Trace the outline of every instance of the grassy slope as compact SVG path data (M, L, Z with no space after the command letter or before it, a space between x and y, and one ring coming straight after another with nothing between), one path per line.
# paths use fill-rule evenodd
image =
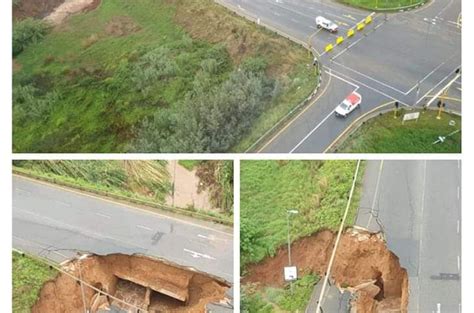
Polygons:
M245 265L251 262L257 262L274 253L278 247L286 243L287 234L286 215L286 210L292 208L298 209L300 213L292 217L291 224L292 241L323 229L337 229L342 218L356 165L355 161L342 161L241 161L241 223L247 223L247 227L256 229L256 240L250 244L251 253L241 251L241 267L245 271ZM272 312L303 312L309 300L314 286L320 278L313 275L308 275L295 282L293 293L288 286L284 288L255 288L251 285L242 287L243 312L267 313ZM361 181L364 170L364 163L362 163L354 196L347 221L347 225L352 225L355 221L360 195Z
M314 233L322 229L337 229L346 205L347 197L350 190L356 165L356 161L344 161L324 161L320 168L316 168L321 161L241 161L241 216L258 230L259 234L257 240L253 243L251 255L243 253L241 257L241 263L243 267L250 262L258 262L267 256L275 253L278 247L285 243L287 236L286 209L297 208L300 213L291 219L292 240ZM353 224L360 195L360 181L362 177L363 169L359 176L359 184L354 196L347 224Z
M56 271L51 269L45 264L27 256L21 256L19 253L13 252L12 261L13 291L12 289L13 299L13 313L29 313L32 306L34 304L38 297L39 292L43 284L47 281L54 278L57 273Z
M436 119L437 112L433 111L427 111L422 114L418 122L412 121L401 124L401 118L394 120L392 112L370 120L347 139L337 148L337 152L364 153L461 153L461 132L447 139L445 143L434 145L432 143L437 140L438 136L445 136L454 131L461 128L461 118L453 115L443 114L441 121ZM452 119L456 122L456 126L450 126L449 123Z
M337 0L345 4L367 9L386 9L388 10L400 7L408 6L426 2L429 0Z
M99 8L91 12L72 17L66 24L56 29L41 42L28 48L15 61L19 68L14 75L14 83L33 83L44 92L56 90L63 98L47 119L14 124L14 151L53 152L120 152L127 149L127 145L133 136L133 128L157 110L168 110L179 114L179 103L191 88L194 76L200 69L201 63L216 47L218 41L208 35L219 33L228 44L228 59L222 66L222 73L213 78L216 83L225 79L230 71L245 58L260 55L269 60L269 75L279 79L286 88L285 92L255 125L249 136L235 149L242 150L260 135L293 106L307 96L315 84L315 74L304 66L308 61L306 51L285 40L235 16L209 1L195 0L176 6L177 1L140 0L131 2L122 0L114 1L104 0ZM165 45L172 47L179 69L176 79L158 84L153 93L153 104L148 103L138 94L130 88L130 82L120 77L114 77L121 66L134 61L142 49L149 49ZM105 29L110 21L117 16L128 16L142 30L126 36L115 37L108 34ZM201 9L203 14L192 15L192 19L178 18L189 16L185 9ZM190 40L184 28L190 33L194 40ZM185 20L192 21L193 25L185 25ZM201 31L206 24L206 32ZM286 56L288 61L281 62Z
M98 160L91 161L75 160L69 160L65 161L16 161L13 165L37 174L42 175L79 186L105 191L129 197L140 198L145 200L163 202L171 189L169 174L166 169L166 162L162 161L120 161Z

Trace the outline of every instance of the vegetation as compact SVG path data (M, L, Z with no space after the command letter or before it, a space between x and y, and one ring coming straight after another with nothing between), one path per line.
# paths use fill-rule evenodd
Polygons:
M260 261L267 256L273 256L279 247L287 241L287 209L297 209L299 214L291 216L291 232L292 240L309 235L323 229L329 229L336 230L340 223L346 204L356 166L356 161L241 161L241 265L244 271L246 264ZM356 211L360 197L360 183L363 172L362 168L358 178L357 187L347 221L348 226L355 222Z
M14 152L226 152L232 150L243 150L311 92L316 83L316 73L305 64L309 62L306 51L295 44L243 19L236 16L211 0L172 1L158 0L117 1L105 0L93 11L71 17L63 26L55 28L40 41L38 35L16 50L13 97Z
M377 9L382 10L386 10L397 9L401 7L412 6L412 5L423 4L429 0L337 0L343 3L370 10Z
M233 168L233 161L205 161L200 163L197 169L196 176L198 176L200 180L200 190L208 190L210 194L210 200L215 207L219 208L225 212L229 213L233 212L234 193Z
M283 289L269 287L259 291L252 286L242 286L241 311L247 313L270 313L275 311L296 312L303 312L308 304L314 287L319 282L320 276L309 274L293 283L291 291L289 284Z
M130 161L122 160L118 161L100 160L71 160L51 161L14 161L14 166L31 171L38 174L46 176L77 185L110 192L136 198L143 198L156 201L163 202L171 189L170 179L166 167L166 161Z
M54 278L58 273L42 262L22 254L13 251L12 258L12 270L13 288L12 292L13 312L18 313L30 313L32 305L35 303L39 295L40 290L43 284L47 281Z
M402 124L402 117L405 112L401 112L398 119L393 119L393 113L388 113L372 119L368 121L357 130L338 147L334 148L336 152L351 153L461 153L461 131L448 137L449 134L461 129L461 117L445 113L443 113L441 120L436 119L437 112L429 110L421 113L419 121L409 121ZM439 136L444 136L448 138L442 143L433 144L438 140ZM451 125L453 120L455 124Z
M27 47L32 44L37 43L44 38L48 31L49 27L46 23L40 20L37 20L30 18L19 21L16 21L13 25L12 45L13 51L13 56L17 56L19 54ZM13 5L17 5L18 3L13 2Z

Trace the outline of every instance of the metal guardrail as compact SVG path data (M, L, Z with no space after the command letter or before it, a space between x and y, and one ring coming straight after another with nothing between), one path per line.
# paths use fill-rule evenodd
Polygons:
M250 147L245 150L245 153L250 153L254 152L270 138L276 131L280 129L296 114L309 104L318 93L322 83L321 75L319 75L315 89L301 102L293 108L267 131L253 143ZM306 43L264 22L258 17L250 14L222 0L214 0L215 3L224 7L238 15L281 36L290 40L297 44L301 45L304 48L313 52L310 46Z
M117 200L135 204L160 210L192 217L212 222L229 226L233 226L233 219L228 220L205 214L194 211L178 208L136 198L125 196L110 192L82 186L49 177L43 176L21 168L13 168L13 174L23 176L57 185L79 190Z

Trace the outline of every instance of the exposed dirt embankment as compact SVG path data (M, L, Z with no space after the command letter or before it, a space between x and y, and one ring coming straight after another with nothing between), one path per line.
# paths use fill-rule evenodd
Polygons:
M143 256L131 256L119 254L105 256L90 256L82 260L74 260L64 265L63 270L75 277L80 277L86 283L81 290L81 284L67 274L61 273L55 280L45 283L40 293L40 297L32 309L33 313L54 312L62 312L75 313L84 312L83 293L86 308L95 313L100 309L107 309L111 306L133 311L132 307L113 298L118 298L135 307L152 312L205 312L205 308L208 303L226 301L225 292L229 288L229 284L223 280L196 271L163 261ZM104 293L99 292L87 285L93 286Z
M62 23L66 18L73 14L90 11L96 9L102 0L65 0L62 4L55 8L53 12L44 19L48 21L54 25L58 25Z
M400 266L398 257L387 249L386 245L380 234L376 234L349 229L343 235L339 244L331 273L330 279L337 284L340 288L344 287L355 293L356 297L352 305L359 312L373 313L378 312L407 312L408 298L408 278L406 270ZM327 268L337 235L329 231L322 231L312 236L300 239L292 244L292 261L298 268L299 276L312 272L323 276ZM244 284L255 283L261 286L283 287L284 283L282 270L288 261L288 252L286 248L281 248L275 257L269 258L262 262L248 267L248 275L242 279Z
M13 5L13 20L19 20L24 19L28 17L39 18L43 18L49 15L56 8L66 1L64 0L21 0L17 5Z

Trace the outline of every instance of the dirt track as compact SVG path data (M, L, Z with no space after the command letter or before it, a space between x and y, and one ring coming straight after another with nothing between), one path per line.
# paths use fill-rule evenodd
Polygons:
M149 312L205 312L205 307L208 303L225 301L225 293L229 286L227 282L205 274L162 261L143 256L131 256L119 254L105 256L90 256L80 261L75 260L65 265L63 269L75 277L82 277L83 281L108 294L125 301ZM32 313L67 313L84 313L84 305L82 295L81 285L68 275L61 273L55 280L47 282L41 290L39 299L32 308ZM97 308L106 309L111 305L131 310L131 307L97 292L92 288L84 285L85 306L93 312L97 312Z
M356 300L352 305L360 312L372 313L379 312L407 312L408 298L408 278L406 270L400 266L398 257L388 250L384 241L379 234L374 234L352 230L348 230L343 235L339 244L332 270L330 279L340 287L346 287L357 295ZM298 267L299 277L309 273L317 273L324 276L335 241L335 234L329 231L323 231L312 236L300 239L292 244L292 261ZM285 284L282 273L276 269L282 269L287 265L288 259L287 249L282 247L275 257L266 259L262 262L248 267L248 274L242 280L243 284L254 283L261 287L266 286L281 287Z

